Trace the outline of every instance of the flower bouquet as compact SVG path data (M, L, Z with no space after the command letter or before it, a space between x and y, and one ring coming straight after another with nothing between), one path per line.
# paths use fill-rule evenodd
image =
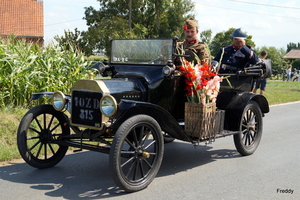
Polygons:
M223 80L217 74L213 72L213 67L203 62L200 66L199 64L194 65L193 63L186 61L183 57L182 61L182 65L179 66L179 70L181 71L183 75L186 79L185 80L186 85L185 89L187 93L188 102L196 103L200 103L204 105L210 103L214 103L218 94L220 86L220 82Z
M212 66L205 63L205 62L194 64L185 60L186 59L182 58L179 68L185 78L187 101L185 104L185 130L190 136L198 138L203 140L211 138L215 135L214 131L216 108L216 97L217 97L222 79L217 74Z

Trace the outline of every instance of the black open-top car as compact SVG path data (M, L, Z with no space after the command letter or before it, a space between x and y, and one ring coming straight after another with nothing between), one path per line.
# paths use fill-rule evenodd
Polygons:
M51 92L42 92L33 94L32 101L45 96L52 98L52 104L45 104L34 107L27 112L20 123L17 135L17 142L19 151L23 159L30 165L36 168L48 168L57 164L65 155L69 147L75 147L75 152L85 149L109 154L109 162L112 176L117 186L126 191L131 192L143 189L149 185L156 175L163 159L164 143L171 142L176 139L196 145L202 142L209 143L220 137L233 135L236 148L243 155L250 155L255 151L259 144L262 135L263 115L269 112L269 106L265 96L251 93L255 78L270 76L271 66L269 60L264 60L256 65L227 74L218 74L227 79L222 81L216 103L216 107L212 109L214 114L209 122L210 134L203 137L201 131L195 134L188 133L185 118L186 111L185 104L187 100L185 88L185 77L178 70L178 58L189 58L191 54L178 54L177 39L113 39L111 43L110 59L92 67L97 70L96 76L89 79L77 81L71 90L71 94L65 94L59 91ZM201 115L195 117L205 121L206 117Z

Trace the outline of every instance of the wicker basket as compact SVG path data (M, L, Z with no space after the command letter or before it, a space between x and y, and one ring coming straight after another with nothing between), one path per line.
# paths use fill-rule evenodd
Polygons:
M196 103L190 103L186 102L185 105L185 131L189 136L203 140L210 139L208 138L214 137L215 133L215 129L214 131L215 125L216 105L215 103L211 103L204 105Z

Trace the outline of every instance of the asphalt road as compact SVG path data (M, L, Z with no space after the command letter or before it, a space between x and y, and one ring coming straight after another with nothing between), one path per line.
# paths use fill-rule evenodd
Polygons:
M191 144L178 141L165 145L165 151L163 163L157 176L147 189L134 193L125 193L117 189L109 173L108 155L95 152L87 151L68 155L55 167L48 169L40 170L30 167L21 160L12 162L8 165L0 166L0 200L12 199L16 200L20 199L24 200L65 199L75 200L82 199L123 199L138 200L145 199L149 200L170 199L211 199L215 200L224 199L252 200L257 199L268 200L285 199L300 199L300 149L299 145L300 139L300 115L300 102L270 107L270 113L265 116L263 136L259 147L253 155L245 157L239 155L235 149L232 136L215 140L213 144L207 146L203 145L195 147Z

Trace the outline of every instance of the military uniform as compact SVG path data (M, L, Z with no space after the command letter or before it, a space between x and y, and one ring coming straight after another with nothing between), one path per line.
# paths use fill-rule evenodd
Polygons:
M196 39L189 42L190 41L185 40L178 42L177 45L178 48L183 48L184 51L192 50L199 58L201 62L209 63L208 62L209 58L209 54L208 50L205 46L204 42L199 41L201 40ZM197 61L195 60L194 62L196 63Z
M213 60L214 60L221 63L220 73L224 72L228 72L231 70L237 70L242 69L248 65L249 64L256 64L258 61L258 57L253 51L250 46L246 45L243 46L239 48L235 47L232 45L228 46L226 46L221 48ZM220 60L222 56L222 61L220 61ZM224 52L223 50L224 47Z

